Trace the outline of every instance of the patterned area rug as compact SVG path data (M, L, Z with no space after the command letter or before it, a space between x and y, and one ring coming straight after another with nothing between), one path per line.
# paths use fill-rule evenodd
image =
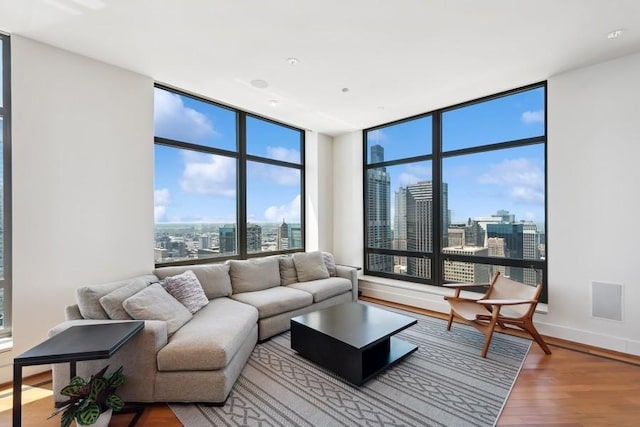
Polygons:
M446 331L446 321L406 312L400 312L418 319L418 324L396 335L419 346L418 350L399 363L359 388L347 384L329 372L306 360L290 349L290 336L288 331L256 346L224 407L186 404L171 404L171 408L183 424L188 427L229 426L428 426L494 426L497 420L529 349L531 341L499 333L495 334L487 358L479 357L484 337L473 328L458 324L453 325L451 332Z

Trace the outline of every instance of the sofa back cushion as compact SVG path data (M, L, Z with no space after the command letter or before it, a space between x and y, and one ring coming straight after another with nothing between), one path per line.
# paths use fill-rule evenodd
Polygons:
M279 262L281 285L284 286L290 285L298 282L297 274L293 260L292 256L287 255L283 255L278 258Z
M233 260L229 261L231 282L234 294L253 291L257 291L280 286L280 274L278 256L268 256L270 257L257 258L245 260Z
M154 274L160 279L164 279L171 276L176 276L190 270L194 273L201 285L206 295L209 300L220 297L229 296L233 293L229 273L230 264L218 263L212 263L210 264L181 266L163 267L154 270Z
M323 260L321 253L316 251L317 252L307 252L295 253L293 257L298 279L301 282L329 278L329 272Z
M126 286L138 279L142 279L147 284L158 282L158 278L151 274L120 281L86 286L81 287L76 289L76 297L81 314L86 319L109 319L109 316L100 303L100 298L121 287Z

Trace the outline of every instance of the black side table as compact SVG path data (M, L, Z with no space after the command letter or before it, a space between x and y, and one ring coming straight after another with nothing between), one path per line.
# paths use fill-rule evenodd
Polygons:
M26 366L70 362L70 377L73 378L76 374L76 362L79 361L109 358L116 352L131 338L144 328L144 321L131 321L127 322L107 323L73 326L50 338L18 356L14 360L13 387L13 427L21 427L22 405L22 367Z

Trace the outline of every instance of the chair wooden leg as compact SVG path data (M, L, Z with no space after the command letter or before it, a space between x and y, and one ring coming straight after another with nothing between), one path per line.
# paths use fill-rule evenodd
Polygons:
M448 322L447 325L447 331L450 331L452 325L454 314L453 315L453 310L450 311Z
M521 327L526 330L543 350L547 355L552 353L546 343L540 335L534 325L530 322L525 322Z
M493 309L491 320L485 332L485 341L481 355L485 359L491 342L494 331L498 320L500 308L494 306Z

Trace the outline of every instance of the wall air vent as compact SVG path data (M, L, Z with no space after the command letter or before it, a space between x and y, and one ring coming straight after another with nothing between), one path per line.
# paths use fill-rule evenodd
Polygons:
M592 316L594 317L612 320L621 321L623 320L623 315L622 311L623 303L623 284L617 284L597 282L592 282Z

